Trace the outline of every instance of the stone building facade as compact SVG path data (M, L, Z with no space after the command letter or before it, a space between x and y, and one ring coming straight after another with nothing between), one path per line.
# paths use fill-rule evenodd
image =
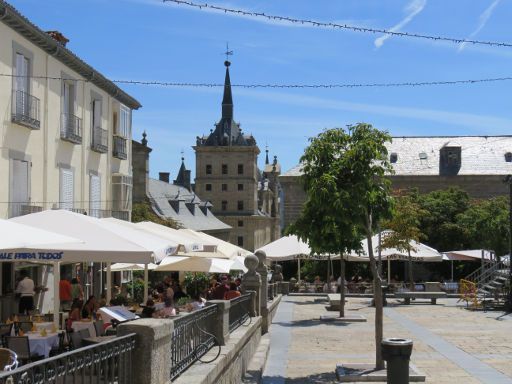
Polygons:
M279 190L278 177L280 169L277 159L270 166L267 153L265 170L261 172L258 167L257 161L260 150L253 135L244 135L239 124L233 119L233 103L229 69L230 61L225 61L226 68L224 92L222 103L222 117L208 136L197 137L196 146L193 147L196 153L196 167L195 192L201 199L213 203L213 213L221 220L232 227L229 242L252 251L280 237L279 206Z
M512 174L512 136L440 136L436 137L393 137L392 142L387 145L390 161L395 173L389 177L392 181L393 189L405 191L416 187L421 194L454 186L459 187L467 192L472 198L488 198L508 194L508 186L503 180L506 175ZM284 227L297 219L301 212L306 195L299 181L302 168L298 165L279 177L279 181L283 192Z

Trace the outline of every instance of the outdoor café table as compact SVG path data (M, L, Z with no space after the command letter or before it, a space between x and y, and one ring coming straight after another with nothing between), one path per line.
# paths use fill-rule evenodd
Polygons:
M89 321L85 320L87 321L73 321L72 324L72 328L75 332L79 331L83 329L88 329L89 331L90 336L92 337L96 336L96 332L95 328L94 323L93 321Z
M50 332L53 330L54 324L53 322L34 322L33 325L34 326L36 331L39 332L43 329L44 329L48 332Z
M43 356L48 359L50 351L53 347L59 347L59 342L58 333L49 333L48 332L46 336L42 336L39 332L29 332L25 334L29 338L29 343L30 351L32 355L38 355Z

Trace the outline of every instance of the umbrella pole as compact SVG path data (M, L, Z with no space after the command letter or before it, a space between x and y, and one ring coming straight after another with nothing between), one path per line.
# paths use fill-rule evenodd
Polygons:
M300 258L296 259L298 260L298 279L299 283L301 281L300 270Z
M107 262L107 266L106 283L106 295L107 305L110 305L110 302L112 298L112 293L111 286L112 282L111 269L111 263L109 262Z
M54 304L53 315L54 313L53 320L54 324L57 329L59 328L59 321L60 305L59 288L59 284L61 279L60 274L60 262L54 262L53 264L54 290Z
M388 272L387 270L388 284L392 283L391 282L391 265L389 257L388 258Z
M147 303L148 297L148 264L144 264L144 299L143 304Z
M454 271L453 264L453 260L451 260L451 280L453 283L454 279Z

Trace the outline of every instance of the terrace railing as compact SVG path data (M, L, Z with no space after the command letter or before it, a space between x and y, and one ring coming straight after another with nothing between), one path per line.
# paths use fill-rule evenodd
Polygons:
M92 141L91 146L92 150L93 150L99 153L106 153L108 150L108 131L99 127L94 127L93 130Z
M72 114L62 113L61 116L61 129L60 133L63 140L76 144L82 144L82 122L80 118Z
M132 352L135 347L135 334L124 335L98 344L81 348L46 359L28 364L11 371L0 372L0 384L11 384L84 383L132 384L131 366L132 362Z
M170 381L175 379L190 366L195 362L201 359L214 345L218 344L214 335L218 309L218 305L212 305L191 313L175 320L171 343Z
M40 100L26 92L19 90L14 90L12 97L12 113L11 120L16 123L26 126L32 129L40 129L40 118L39 114L40 108Z
M247 324L250 319L250 312L252 296L251 294L245 294L231 300L230 299L229 318L229 331L232 332L242 325Z
M118 136L114 136L113 139L113 156L119 159L123 160L127 159L127 141L124 137Z

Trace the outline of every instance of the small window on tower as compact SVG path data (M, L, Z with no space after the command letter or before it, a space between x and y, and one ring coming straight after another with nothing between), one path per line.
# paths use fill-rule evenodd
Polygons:
M241 175L244 173L244 168L243 164L238 164L238 174Z
M244 189L244 184L238 184L238 191L243 191Z
M222 164L222 173L223 175L227 175L228 173L228 165L226 164Z
M243 211L244 209L244 202L242 201L238 201L237 203L237 207L239 211Z
M205 190L208 191L212 191L212 184L206 184L205 186Z
M238 220L238 227L243 227L244 225L244 221L242 220Z
M227 201L222 201L221 204L221 209L222 211L226 211L227 209L227 203L228 205Z
M228 189L227 184L222 184L222 189L221 187L222 191L227 191Z
M206 174L208 175L212 174L212 165L208 164L207 166L206 164Z

